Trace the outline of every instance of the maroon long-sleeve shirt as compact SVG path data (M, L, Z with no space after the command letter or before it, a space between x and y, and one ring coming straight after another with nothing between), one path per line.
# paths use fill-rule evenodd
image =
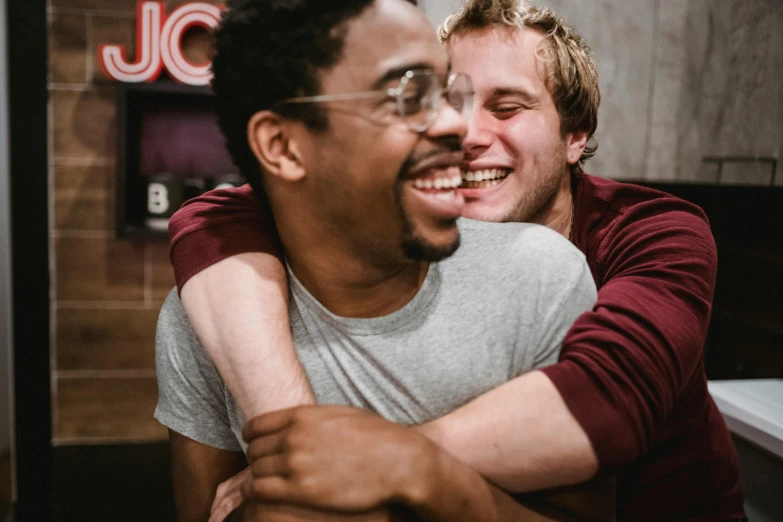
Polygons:
M584 174L575 180L573 239L576 246L585 254L599 292L595 308L578 319L565 338L559 363L541 370L548 375L593 444L602 469L618 474L618 519L630 521L661 520L710 521L744 517L744 499L736 452L724 421L708 393L703 358L717 268L717 252L707 220L701 208L670 195L644 187L620 183ZM171 255L179 288L195 273L226 257L246 252L260 251L282 255L269 210L261 206L248 186L209 193L188 202L170 221Z

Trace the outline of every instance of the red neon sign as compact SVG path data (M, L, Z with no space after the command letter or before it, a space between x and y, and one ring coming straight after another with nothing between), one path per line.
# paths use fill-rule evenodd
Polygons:
M164 2L152 1L140 1L137 5L137 37L136 41L137 57L135 63L128 63L124 47L120 45L101 45L99 49L99 60L104 73L113 80L129 83L153 82L157 79L164 67L177 82L192 85L208 85L212 77L210 70L210 63L194 64L185 57L182 48L182 36L192 26L201 26L211 30L218 25L223 8L205 3L189 3L178 8L166 18Z

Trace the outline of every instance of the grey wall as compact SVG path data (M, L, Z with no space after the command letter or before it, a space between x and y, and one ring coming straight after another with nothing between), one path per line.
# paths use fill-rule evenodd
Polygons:
M462 0L418 0L418 6L427 16L434 26L436 26L448 15L455 11L462 4Z
M10 216L9 191L8 109L6 27L6 0L0 0L0 456L10 447L12 430L10 404L11 380L11 304L10 239L9 220Z
M780 0L542 0L538 2L557 10L586 37L597 58L603 102L599 115L598 152L586 169L592 173L618 179L771 185L783 145L783 4ZM459 5L461 0L420 0L419 4L434 24ZM783 187L783 172L775 175L775 184Z

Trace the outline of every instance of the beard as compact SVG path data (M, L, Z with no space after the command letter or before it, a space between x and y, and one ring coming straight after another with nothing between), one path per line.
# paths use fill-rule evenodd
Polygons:
M410 227L410 222L405 222L408 226L404 232L402 243L403 252L408 259L432 262L440 261L449 257L460 247L460 236L458 235L454 242L445 246L440 246L432 244L416 234Z
M542 167L540 171L541 177L535 187L531 190L522 194L516 205L507 215L500 218L499 222L518 222L537 223L544 217L555 201L563 183L563 176L568 175L568 169L563 169L562 158L568 145L564 140L556 151L550 156L549 160Z
M403 199L403 184L411 168L418 163L430 157L449 152L456 152L461 150L461 141L457 139L445 139L440 141L435 149L417 156L412 151L401 167L394 188L395 201L399 210L403 226L401 247L405 256L413 260L433 262L440 261L451 256L460 247L460 235L449 245L437 245L427 240L417 233L415 226L405 206Z

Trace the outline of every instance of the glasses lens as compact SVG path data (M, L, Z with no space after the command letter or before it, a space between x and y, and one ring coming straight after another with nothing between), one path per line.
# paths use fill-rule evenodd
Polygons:
M441 89L436 75L431 71L408 71L402 80L398 97L398 110L408 126L415 130L420 131L426 129L435 117L441 94Z
M447 87L446 96L448 102L465 120L469 119L472 111L473 88L470 76L462 73L455 73L450 76Z

